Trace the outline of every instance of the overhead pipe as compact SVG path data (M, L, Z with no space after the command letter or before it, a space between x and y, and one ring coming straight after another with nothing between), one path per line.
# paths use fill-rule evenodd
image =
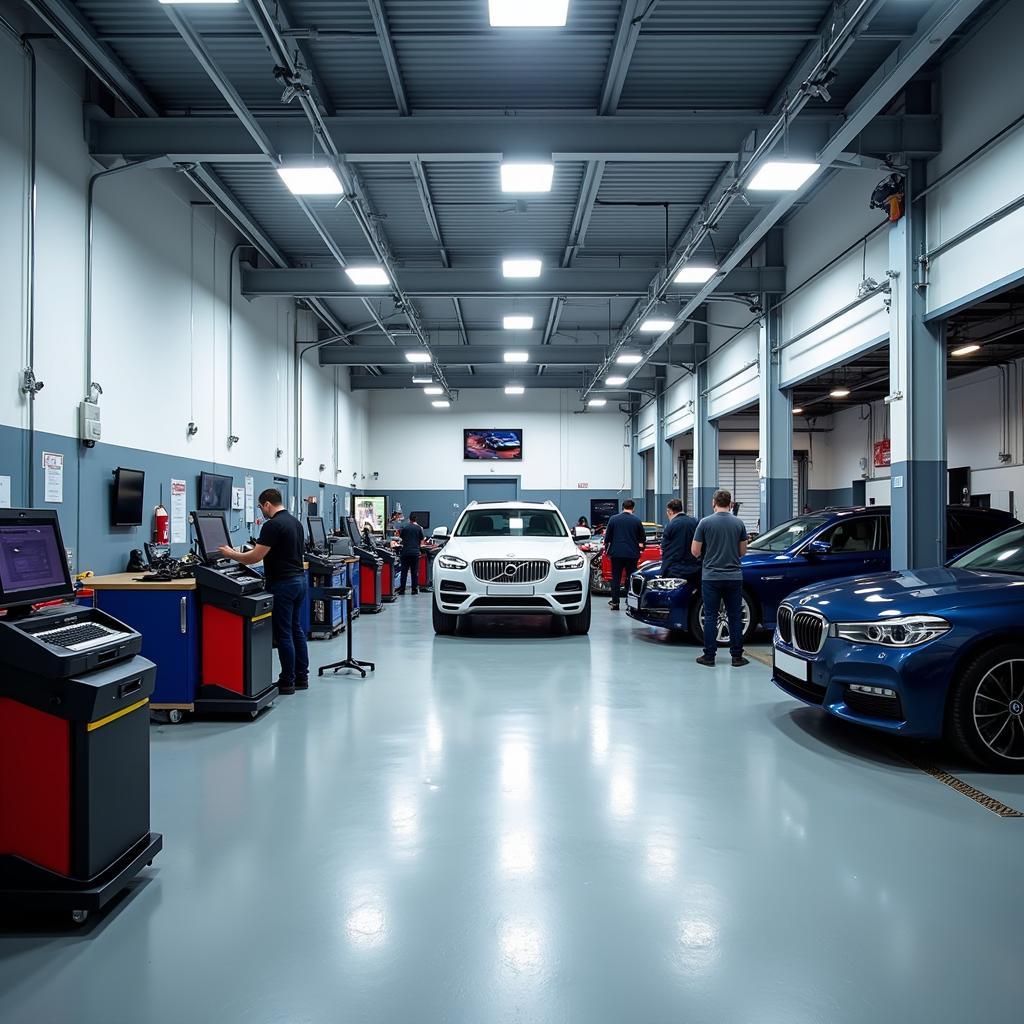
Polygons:
M241 249L250 247L248 242L234 244L229 259L228 296L228 309L227 384L227 412L228 428L227 447L230 448L239 441L239 437L235 435L234 429L233 372L234 353L233 334L233 304L236 257Z

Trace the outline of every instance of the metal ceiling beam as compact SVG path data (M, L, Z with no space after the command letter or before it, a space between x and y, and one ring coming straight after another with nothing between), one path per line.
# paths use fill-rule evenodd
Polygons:
M408 294L422 297L527 296L537 297L606 296L636 296L648 294L649 272L611 269L555 268L547 270L537 279L509 279L502 277L500 270L436 268L402 268L398 276L401 289ZM358 298L394 295L395 285L363 287L354 285L344 273L334 268L297 268L284 270L262 269L242 270L242 292L248 296L272 296ZM780 293L785 291L784 268L737 268L729 273L720 286L720 291L738 294ZM699 291L696 285L671 285L668 296L683 299Z
M826 167L849 146L851 142L939 51L957 30L987 0L937 0L919 22L917 31L912 38L897 47L857 94L844 111L845 123L824 148L814 154L814 160ZM740 242L720 264L720 270L728 274L750 255L770 231L801 197L799 190L783 195L748 228ZM702 287L698 294L689 300L675 319L673 328L657 337L645 360L672 337L710 296L718 290L718 277ZM732 187L733 198L752 172L758 160L752 159ZM627 342L632 333L628 327L620 337L610 358ZM592 390L603 371L603 366L585 392ZM629 375L630 379L644 368L642 362ZM864 0L864 6L877 11L878 5Z
M132 113L142 117L158 117L160 110L148 94L135 80L106 44L97 40L92 28L69 0L25 0L27 6L41 18L51 29Z
M394 48L386 15L381 0L367 0L375 31L381 50L389 80L399 113L403 116L409 116L410 109L396 53Z
M725 163L736 159L742 139L752 134L762 139L778 119L761 115L716 112L606 118L569 113L562 115L416 117L323 117L323 131L342 142L343 148L330 144L344 162L499 162L505 152L550 152L556 161L708 162ZM94 111L87 127L91 154L100 157L128 156L134 158L169 155L178 162L241 163L264 162L268 159L247 128L232 117L109 118ZM930 115L891 115L876 117L848 146L868 156L902 152L924 159L941 149L940 118ZM259 131L269 139L273 153L285 156L309 156L310 127L305 118L294 116L258 118ZM795 152L818 152L844 126L842 115L814 114L789 125L789 146Z
M634 51L642 29L643 22L652 12L659 0L623 0L619 21L605 75L598 112L602 115L610 115L616 112L626 80Z
M606 347L594 345L554 345L543 348L534 345L516 345L517 349L530 353L529 363L523 364L507 364L504 359L505 345L474 345L469 347L457 345L435 346L433 350L437 362L444 366L503 366L512 374L525 372L524 368L540 362L553 366L586 366L598 364L605 358ZM399 366L408 368L412 374L417 368L405 358L405 350L382 344L362 344L350 346L334 346L322 350L323 364L361 366ZM692 346L673 346L672 359L681 364L693 356ZM653 361L667 365L668 357L666 353Z
M278 22L283 33L291 33L290 37L302 57L311 77L313 97L321 111L327 116L331 116L335 113L328 89L314 62L311 47L305 36L300 35L301 29L296 29L289 7L284 0L275 0L275 6Z
M411 384L409 377L394 375L374 376L367 374L352 373L350 379L351 390L405 390L419 392L422 396L422 388ZM501 390L510 382L517 380L515 375L491 377L463 374L448 376L448 386L455 391L480 389ZM570 374L547 374L543 377L518 378L526 389L553 389L578 391L582 386L584 378L582 373ZM602 397L607 397L609 401L624 400L628 394L623 388L614 391L602 392Z

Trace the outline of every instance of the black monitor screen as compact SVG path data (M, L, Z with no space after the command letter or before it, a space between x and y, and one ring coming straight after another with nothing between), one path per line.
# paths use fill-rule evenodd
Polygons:
M314 548L320 550L324 550L328 547L328 542L323 518L318 516L308 516L308 523L310 540Z
M361 546L365 543L354 518L350 517L344 517L345 528L352 543L357 546Z
M231 476L202 472L199 481L199 508L206 510L227 510L231 509L233 480Z
M145 476L144 472L130 469L119 468L114 471L114 480L111 522L113 526L137 526L142 524L143 518L144 484Z
M0 607L7 608L70 595L73 590L56 514L50 511L6 510L0 516Z
M220 514L204 514L201 512L193 514L200 551L205 561L212 562L220 559L219 548L223 546L231 546L231 541L224 516Z
M415 515L417 523L422 529L427 530L430 528L430 513L425 511L419 511L410 513L410 519Z

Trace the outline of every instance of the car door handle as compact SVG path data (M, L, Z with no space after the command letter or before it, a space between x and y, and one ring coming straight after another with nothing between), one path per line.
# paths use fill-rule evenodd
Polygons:
M180 600L179 611L179 619L180 633L184 636L187 632L187 598L183 596Z

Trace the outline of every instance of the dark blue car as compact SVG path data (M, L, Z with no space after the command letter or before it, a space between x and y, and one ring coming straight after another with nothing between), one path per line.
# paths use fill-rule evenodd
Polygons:
M890 509L882 505L828 510L798 517L753 539L743 560L744 584L742 609L745 638L759 628L774 629L778 605L796 589L844 577L885 571L890 568ZM642 622L700 638L703 634L703 614L699 576L688 579L666 579L661 576L661 563L653 563L638 571L631 579L627 603L627 614ZM947 551L952 557L1018 522L1007 512L952 506L947 509ZM728 626L722 611L718 632L719 643L728 644Z
M999 770L1024 769L1024 527L1017 526L937 568L872 575L797 590L780 606L775 637L773 679L786 693L840 718L887 732L927 740L949 735L961 750L983 766Z

